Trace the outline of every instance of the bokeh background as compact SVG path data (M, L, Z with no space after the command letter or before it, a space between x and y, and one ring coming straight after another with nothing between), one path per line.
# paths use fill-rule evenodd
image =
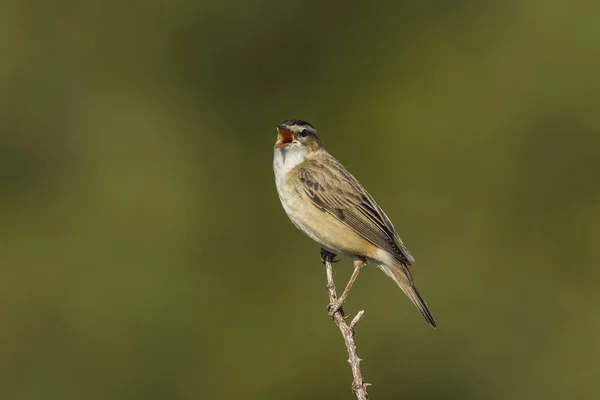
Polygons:
M345 307L348 314L367 311L355 337L372 399L597 399L600 347L598 242L600 238L600 23L600 3L581 1L417 1L345 3L310 1L71 1L14 0L0 4L0 399L351 399L351 377L341 337L326 313L327 297L319 247L294 228L284 214L275 191L271 165L276 122L290 118L308 119L319 131L324 145L354 173L386 210L417 260L412 271L439 324L432 331L392 281L372 266L363 272ZM350 276L351 264L347 259L334 267L340 286Z

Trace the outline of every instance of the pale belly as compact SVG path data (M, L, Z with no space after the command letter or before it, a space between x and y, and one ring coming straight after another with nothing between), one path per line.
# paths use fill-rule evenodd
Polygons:
M312 214L306 205L304 200L288 196L282 196L280 191L279 196L280 200L285 211L292 223L299 229L313 240L317 242L329 250L340 254L339 244L329 238L323 231L323 223L318 220L324 215L314 215L313 218L308 218L308 212ZM319 214L324 214L322 211L318 210Z
M312 239L328 250L336 254L340 254L353 257L357 256L371 258L374 256L373 252L378 250L374 246L353 230L341 222L329 213L314 206L307 196L300 196L295 193L284 192L281 187L277 185L278 194L283 208L294 225Z

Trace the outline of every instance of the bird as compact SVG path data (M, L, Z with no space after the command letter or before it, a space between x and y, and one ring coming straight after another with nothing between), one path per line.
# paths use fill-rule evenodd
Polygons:
M292 223L309 237L321 245L322 254L347 256L353 258L354 272L336 304L330 304L330 314L340 309L360 271L368 263L374 263L399 286L420 312L430 326L436 329L436 322L415 284L409 267L415 260L396 231L391 221L374 199L355 177L335 158L322 145L315 128L308 122L297 119L288 119L278 124L273 163L276 187L282 206Z

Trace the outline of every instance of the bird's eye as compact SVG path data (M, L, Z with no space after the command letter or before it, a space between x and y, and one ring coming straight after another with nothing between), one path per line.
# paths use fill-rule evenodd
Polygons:
M302 129L304 130L300 131L299 135L300 137L304 137L308 136L309 133L307 129Z

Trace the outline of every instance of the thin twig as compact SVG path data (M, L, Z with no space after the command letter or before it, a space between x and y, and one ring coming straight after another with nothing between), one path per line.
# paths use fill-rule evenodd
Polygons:
M344 341L349 357L348 361L351 367L353 379L352 389L356 396L360 400L367 400L368 396L366 388L369 384L364 382L360 367L360 359L356 352L356 346L354 342L354 329L357 323L361 320L365 312L361 310L353 319L349 326L346 322L343 313L341 306L333 315L333 320L338 327L343 337ZM330 304L336 304L337 300L337 295L335 283L333 278L332 257L323 257L323 262L325 265L328 285L327 285L329 296Z
M353 319L350 324L350 328L352 329L356 328L355 327L358 323L364 316L364 310L362 310L357 313L357 314Z

